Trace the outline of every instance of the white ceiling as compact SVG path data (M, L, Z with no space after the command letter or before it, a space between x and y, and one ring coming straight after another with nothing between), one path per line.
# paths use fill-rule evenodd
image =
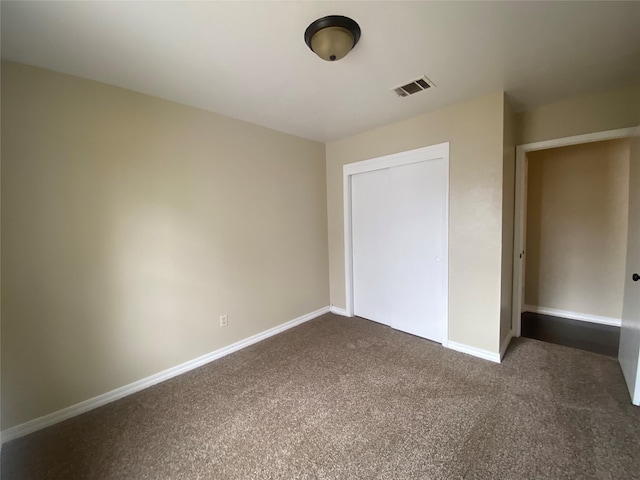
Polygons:
M2 57L96 80L183 103L311 139L330 141L470 98L504 89L521 109L572 96L640 82L640 2L180 2L2 2ZM306 47L302 33L311 21L331 13L353 17L362 27L361 41L347 57L336 63L323 62ZM438 87L406 98L397 98L391 88L423 75L431 79Z

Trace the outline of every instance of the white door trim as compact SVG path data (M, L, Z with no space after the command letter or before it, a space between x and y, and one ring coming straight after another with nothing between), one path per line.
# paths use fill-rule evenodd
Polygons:
M448 274L449 270L448 257L449 222L449 142L439 144L349 164L343 165L344 207L344 239L346 314L350 317L354 317L353 280L353 252L351 186L351 177L356 174L431 160L444 159L446 167L445 206L446 210L444 230L445 241L444 246L443 262L446 266L446 273L444 277L444 291L446 296L445 307L445 322L443 346L447 346L449 337L448 292Z
M516 148L515 206L514 215L514 240L512 321L514 336L520 337L521 333L521 315L524 305L523 291L524 283L524 268L526 252L525 223L526 193L526 174L527 162L526 153L534 151L601 141L628 138L637 134L640 126L585 134L519 145Z

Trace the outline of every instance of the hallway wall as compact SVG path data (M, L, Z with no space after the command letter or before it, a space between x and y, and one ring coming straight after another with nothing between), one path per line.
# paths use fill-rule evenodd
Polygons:
M532 152L528 154L528 175L525 304L617 319L621 319L627 238L628 210L629 140L623 139Z

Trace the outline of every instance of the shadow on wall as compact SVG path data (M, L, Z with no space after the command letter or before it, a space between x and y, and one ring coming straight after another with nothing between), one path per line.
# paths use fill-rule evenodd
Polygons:
M193 357L193 351L207 352L210 348L212 305L220 305L225 293L212 285L213 272L228 269L218 263L235 261L230 257L212 254L216 244L205 239L185 212L162 203L144 203L145 192L132 187L133 198L121 189L120 179L112 177L114 188L93 189L92 178L81 173L65 178L43 172L38 175L22 208L29 213L24 217L7 206L6 230L14 233L5 240L3 266L10 272L3 287L6 338L13 339L3 349L3 379L5 395L3 407L4 418L25 421L25 411L42 415L123 385ZM9 197L13 186L6 186Z

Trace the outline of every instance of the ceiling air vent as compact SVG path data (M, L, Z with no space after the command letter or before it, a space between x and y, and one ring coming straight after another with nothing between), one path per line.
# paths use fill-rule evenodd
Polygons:
M435 84L428 79L427 77L423 76L411 82L393 89L396 94L401 97L406 97L430 88L435 87Z

